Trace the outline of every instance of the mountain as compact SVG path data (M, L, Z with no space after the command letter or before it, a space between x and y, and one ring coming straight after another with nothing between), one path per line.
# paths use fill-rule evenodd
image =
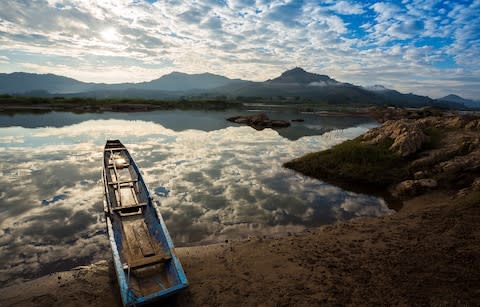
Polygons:
M156 79L149 82L138 83L134 87L138 89L156 90L167 91L179 91L202 90L208 90L232 84L241 84L246 82L246 81L238 79L233 80L222 76L209 73L197 74L189 74L178 72L173 72Z
M381 85L376 85L372 86L368 86L363 88L375 94L381 98L383 102L387 104L404 106L409 107L418 107L430 105L434 105L434 100L427 96L423 96L412 94L413 93L405 94L401 93L395 90L389 89Z
M375 84L377 85L363 87L367 90L374 92L386 92L391 90L387 88L382 85L381 85Z
M463 98L457 95L453 94L450 94L441 98L439 98L436 100L442 101L446 101L455 102L459 103L472 102L472 100L466 99Z
M301 68L296 68L286 71L276 78L268 80L264 82L251 82L242 84L238 86L228 86L215 89L217 91L229 97L237 98L242 97L259 97L264 99L291 100L296 100L309 99L319 102L323 102L335 104L356 103L382 103L376 95L360 87L351 84L339 82L325 75L321 75L307 72Z
M82 82L71 78L50 74L13 73L9 74L0 73L0 94L39 96L45 97L59 95L67 97L80 96L103 98L123 98L179 99L181 97L211 97L222 96L232 99L251 99L274 100L287 102L302 101L320 102L332 104L365 104L392 105L408 107L435 106L462 109L466 106L479 108L479 103L453 95L434 100L429 97L416 95L411 93L406 94L378 85L363 87L340 82L327 76L308 72L299 67L281 73L278 77L261 82L248 81L237 79L230 79L226 77L209 73L195 74L189 74L178 72L173 72L151 81L138 83L127 83L111 84Z
M207 90L231 84L241 84L247 81L237 79L233 80L225 77L208 73L200 74L189 74L174 72L151 81L139 83L122 83L116 84L94 83L87 83L65 77L52 74L36 74L18 72L9 74L0 73L0 93L7 94L23 94L34 93L40 91L46 91L52 94L79 94L88 92L90 96L118 96L114 92L135 94L142 98L144 94L149 97L160 97L165 95L156 95L151 91L172 92L182 92L174 96L181 96L185 92L193 90ZM97 91L102 93L96 95Z
M254 82L235 88L229 88L229 95L233 96L252 97L282 97L310 99L314 101L324 102L332 104L388 104L409 107L418 107L435 105L435 101L426 96L421 96L413 94L405 94L377 85L370 87L362 87L347 83L343 83L324 75L310 73L301 68L297 67L283 72L279 77L262 82Z
M31 92L38 91L46 91L52 93L64 93L85 91L89 89L89 84L74 79L52 74L35 74L19 72L8 74L0 73L0 93L6 93L10 94Z
M466 99L454 94L450 94L446 96L441 98L436 99L437 101L444 102L461 104L467 107L472 108L476 108L476 109L480 108L480 102L468 99Z
M272 80L268 80L265 82L272 84L286 85L287 84L294 85L313 86L332 85L336 85L340 83L335 80L330 78L329 76L306 72L304 69L297 67L296 68L286 71L276 78Z

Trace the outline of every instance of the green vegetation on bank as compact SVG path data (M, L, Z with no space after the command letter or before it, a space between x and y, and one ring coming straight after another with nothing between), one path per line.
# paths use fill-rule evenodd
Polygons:
M344 142L322 152L311 153L299 158L284 164L285 167L295 170L309 176L326 181L332 182L344 187L351 184L358 186L384 188L394 182L398 182L407 177L407 173L405 169L405 160L397 154L388 149L392 143L390 139L380 144L374 145L370 145L362 143L362 136L358 138ZM337 182L340 177L342 182Z
M16 106L23 107L30 107L34 108L40 106L52 107L54 109L81 109L87 107L95 109L119 110L138 109L145 108L169 110L170 109L194 109L221 110L229 108L241 108L242 104L238 102L211 99L199 100L187 100L183 99L177 100L164 100L148 99L126 98L107 98L103 99L86 97L34 97L20 96L0 95L0 107L4 107L15 108Z
M438 159L429 159L422 163L418 163L412 166L411 161L422 156L417 154L404 157L389 149L394 141L389 138L378 144L368 144L363 142L369 140L360 135L355 139L346 141L327 150L308 154L304 156L285 163L283 166L304 174L339 186L348 190L364 192L365 191L372 192L384 190L390 186L412 177L415 172L431 167L435 164L459 154L458 152L449 153L449 156L438 155ZM422 150L433 150L441 147L446 134L445 129L429 127L424 130L429 139L422 145Z
M207 96L183 97L176 99L155 99L133 98L106 98L84 97L60 96L28 96L0 95L0 109L4 112L10 113L29 112L70 111L76 113L114 111L123 112L157 110L171 110L175 109L186 110L218 110L235 109L239 110L249 108L253 105L255 109L264 110L269 110L275 107L283 109L291 109L301 112L338 112L362 115L367 115L368 109L373 105L368 104L348 103L335 104L320 100L303 99L296 101L285 100L280 97L273 99L267 99L256 97L247 98L241 97L230 99L224 96L217 96L213 97Z
M353 140L347 141L322 152L312 153L284 164L284 166L304 174L333 184L354 192L369 193L389 198L393 201L410 198L432 190L442 190L459 191L463 193L467 189L480 190L480 169L478 162L480 155L480 140L478 132L480 128L480 116L473 114L438 113L432 116L433 111L422 109L416 111L387 108L383 114L378 113L383 123L380 127L371 130L367 133ZM479 193L474 193L466 200L469 204L478 202Z

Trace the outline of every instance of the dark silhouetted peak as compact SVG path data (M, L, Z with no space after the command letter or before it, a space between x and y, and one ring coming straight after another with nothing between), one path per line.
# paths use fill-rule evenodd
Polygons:
M144 82L139 85L142 89L172 91L185 91L199 89L207 90L223 86L234 83L246 82L242 80L233 80L226 77L210 73L190 74L179 72L172 72L149 82Z
M319 85L330 85L340 83L335 80L330 78L329 76L316 74L314 73L310 73L299 67L298 67L288 70L283 73L278 77L272 80L268 81L272 83L289 84L313 85L311 86Z
M438 100L445 101L457 102L460 103L469 102L472 100L466 99L464 98L454 94L450 94L446 96L438 99Z
M43 91L59 93L69 93L83 90L87 88L88 84L74 79L52 74L40 74L20 72L13 72L15 73L6 74L0 73L0 93L24 93L34 91Z
M283 73L282 72L282 76L294 75L307 74L307 71L300 67L295 67L294 69L288 70Z
M470 99L466 99L457 95L453 94L450 94L446 96L438 99L436 100L442 103L454 103L463 105L468 107L471 108L479 109L480 107L480 101L475 101Z
M163 77L170 76L183 76L187 75L186 73L175 71L174 71L169 74L164 75Z

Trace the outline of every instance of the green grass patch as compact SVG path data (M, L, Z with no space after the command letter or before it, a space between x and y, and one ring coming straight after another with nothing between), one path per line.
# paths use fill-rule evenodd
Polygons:
M312 153L295 160L285 163L285 167L298 171L306 175L326 181L333 182L344 186L353 183L359 186L368 186L382 188L386 187L394 182L398 182L406 178L408 174L405 160L397 154L387 149L392 145L392 140L387 140L381 144L373 145L369 145L361 143L361 137L347 141L322 152Z

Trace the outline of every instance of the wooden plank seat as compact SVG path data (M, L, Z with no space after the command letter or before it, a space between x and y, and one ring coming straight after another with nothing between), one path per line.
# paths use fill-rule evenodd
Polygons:
M171 259L171 256L163 254L159 254L151 256L133 260L123 265L124 269L137 269L147 267L151 265L155 265L160 263L164 263Z
M110 163L108 166L109 169L114 169L118 168L113 164L115 163ZM128 163L124 164L123 164L121 169L127 168L131 165Z
M114 151L124 151L127 149L123 147L113 147L111 148L105 148L104 150L105 152Z
M172 258L170 254L165 254L156 241L151 236L145 223L143 220L135 220L123 223L123 232L128 246L127 261L127 268L131 269L135 269L166 262Z
M115 211L121 210L124 209L128 209L141 208L146 206L148 204L146 203L140 203L138 204L126 206L121 206L113 207L112 210Z
M133 179L131 180L115 181L108 182L109 185L122 185L134 183L139 181L137 179Z

